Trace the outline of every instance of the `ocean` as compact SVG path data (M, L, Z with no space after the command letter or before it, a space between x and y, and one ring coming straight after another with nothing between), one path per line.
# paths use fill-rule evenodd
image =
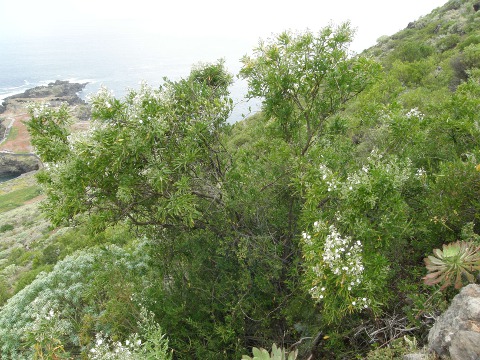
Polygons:
M226 67L235 77L235 82L231 88L232 97L236 106L228 122L236 122L257 111L260 107L259 99L246 102L244 97L247 91L246 82L236 77L241 67L240 58L251 51L255 45L246 41L217 38L171 38L142 34L111 34L99 37L94 34L86 35L68 35L63 34L41 38L27 38L11 40L0 39L0 101L8 96L23 92L27 89L58 80L67 80L81 83L88 82L87 86L79 95L84 99L88 99L88 95L97 92L101 86L105 86L114 92L115 96L120 98L126 94L127 89L138 88L140 82L145 81L152 87L158 87L163 81L164 76L173 81L188 76L192 66L199 63L214 62L222 57L225 61Z

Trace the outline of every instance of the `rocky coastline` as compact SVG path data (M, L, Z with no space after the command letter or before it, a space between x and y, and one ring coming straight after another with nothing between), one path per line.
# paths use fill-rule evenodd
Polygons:
M58 80L45 86L40 86L29 89L23 93L10 96L4 99L0 107L0 114L4 113L8 110L16 110L18 107L36 99L44 99L49 101L54 106L55 106L61 103L67 103L71 106L76 105L86 105L86 102L78 96L78 93L82 91L88 83L71 83L67 81Z
M28 113L26 107L28 103L36 101L48 102L53 108L63 103L67 103L72 109L72 115L79 121L90 119L90 106L82 99L78 95L85 87L88 83L73 83L58 80L45 86L40 86L29 89L23 93L10 96L4 99L0 107L0 180L12 178L19 176L25 173L37 170L42 167L41 161L35 154L30 142L30 137L23 122L28 120ZM14 131L14 136L10 137L9 132Z

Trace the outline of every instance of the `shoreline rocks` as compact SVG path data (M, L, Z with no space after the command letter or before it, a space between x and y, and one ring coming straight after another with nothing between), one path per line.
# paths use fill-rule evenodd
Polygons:
M0 107L0 115L12 107L14 111L17 107L35 99L44 99L49 101L54 106L58 105L63 102L67 102L70 106L75 105L86 105L86 102L79 97L78 93L82 91L88 83L71 83L67 81L58 80L45 86L40 86L29 89L23 93L10 96L4 99Z

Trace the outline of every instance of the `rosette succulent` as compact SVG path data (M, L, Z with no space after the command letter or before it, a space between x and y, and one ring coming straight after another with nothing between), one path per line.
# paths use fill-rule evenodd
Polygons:
M437 249L433 250L434 256L431 255L424 259L426 267L429 272L423 279L426 285L433 285L442 283L441 290L445 289L453 283L456 289L462 288L464 279L470 283L475 283L474 271L480 271L480 247L470 242L459 241L447 245L443 244L443 250Z

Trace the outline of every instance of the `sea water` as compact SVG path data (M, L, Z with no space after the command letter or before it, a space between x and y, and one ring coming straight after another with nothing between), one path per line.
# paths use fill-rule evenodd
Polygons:
M153 87L158 87L165 77L175 81L187 76L194 64L214 62L223 57L227 68L235 77L235 81L230 90L236 106L228 122L235 122L258 110L260 101L256 100L247 102L244 97L247 92L247 83L236 76L241 67L240 58L251 51L255 44L219 38L169 38L151 35L119 34L112 33L108 35L68 35L61 34L44 37L36 37L16 39L0 39L0 100L11 95L24 92L28 88L47 84L56 80L67 80L80 83L89 82L79 96L88 100L88 95L97 92L102 85L113 91L115 96L120 98L126 94L127 89L136 89L143 80Z

